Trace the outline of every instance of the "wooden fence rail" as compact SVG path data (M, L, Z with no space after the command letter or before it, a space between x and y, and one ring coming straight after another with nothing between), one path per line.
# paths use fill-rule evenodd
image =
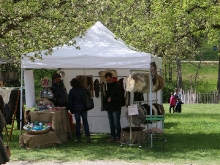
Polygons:
M205 93L197 93L196 90L182 90L183 100L185 104L203 103L211 104L216 103L218 103L218 91L212 91Z

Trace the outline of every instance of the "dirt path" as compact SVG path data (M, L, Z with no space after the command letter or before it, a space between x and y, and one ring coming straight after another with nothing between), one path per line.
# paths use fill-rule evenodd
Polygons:
M73 162L60 162L56 161L44 162L36 162L20 161L15 161L7 163L6 165L172 165L174 164L158 163L147 163L146 161L146 164L140 163L133 163L122 161L117 161L105 160L101 161L101 160L99 161L89 161Z

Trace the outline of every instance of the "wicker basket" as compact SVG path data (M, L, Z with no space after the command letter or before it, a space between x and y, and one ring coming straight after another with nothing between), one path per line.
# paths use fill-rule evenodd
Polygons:
M27 130L24 126L23 128L27 133L32 134L41 134L45 133L49 131L51 127L46 128L48 129L42 130Z

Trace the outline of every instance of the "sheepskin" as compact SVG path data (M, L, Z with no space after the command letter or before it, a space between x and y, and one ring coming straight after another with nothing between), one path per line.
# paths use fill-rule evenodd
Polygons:
M153 103L154 106L157 110L158 115L164 115L164 110L163 106L157 103Z
M159 90L162 90L164 88L165 84L163 77L159 75L157 75L157 78L159 82Z
M153 86L153 90L151 91L156 92L157 92L162 89L164 88L164 84L165 84L162 76L158 75L156 75L156 79L154 80L156 80L154 85Z
M149 93L150 89L150 85L149 74L147 73L145 74L144 75L144 80L146 85L143 87L142 92L143 93Z
M101 82L105 82L105 77L104 77L107 72L113 73L112 74L113 77L117 77L118 76L116 70L106 70L104 71L99 71L100 81Z
M132 121L132 124L137 125L139 125L145 123L146 119L147 112L146 111L144 107L140 105L138 105L138 115L132 115L132 119L131 121L131 116L128 116L128 111L125 112L125 114L127 118L127 119L129 122L130 124Z
M144 74L140 73L136 73L132 75L132 77L135 81L133 92L142 92L143 88L146 86L145 77L144 79Z
M133 92L135 81L132 77L132 76L133 75L129 74L126 81L126 91L131 92Z

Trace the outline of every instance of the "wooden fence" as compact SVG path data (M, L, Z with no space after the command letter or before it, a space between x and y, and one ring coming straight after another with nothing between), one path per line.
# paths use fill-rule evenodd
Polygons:
M186 91L182 90L183 100L185 104L204 103L203 104L205 103L209 104L218 103L218 91L212 91L205 93L197 93L196 90L188 90Z

